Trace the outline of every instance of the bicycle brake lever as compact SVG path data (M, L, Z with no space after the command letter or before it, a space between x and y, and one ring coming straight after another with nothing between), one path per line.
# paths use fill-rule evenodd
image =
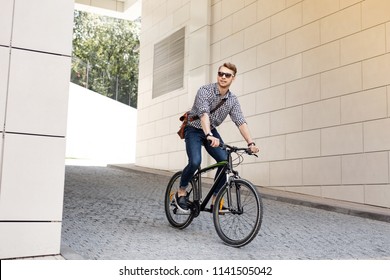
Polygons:
M258 155L254 153L249 149L251 148L248 148L246 152L247 152L248 155L252 155L256 157L258 157Z

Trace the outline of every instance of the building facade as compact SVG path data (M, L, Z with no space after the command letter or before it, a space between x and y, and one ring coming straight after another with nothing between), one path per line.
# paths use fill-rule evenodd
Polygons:
M141 34L137 145L136 165L168 170L180 170L187 164L184 143L176 134L179 127L179 115L191 107L197 90L201 85L216 81L217 67L228 60L237 65L239 71L231 90L238 96L253 136L261 151L258 159L247 159L241 170L242 176L261 186L292 192L390 208L389 162L390 134L390 2L378 0L199 0L143 0L142 5L142 30ZM155 80L159 72L157 62L160 43L184 28L183 77L183 86L157 95ZM229 120L220 127L225 142L238 145L245 144L233 123ZM211 163L209 158L204 160L204 164Z
M0 159L1 172L0 183L0 259L24 256L58 254L60 250L64 181L65 143L69 83L72 45L72 31L74 2L67 0L52 1L48 0L1 0L0 16L0 120L2 133Z
M0 156L0 259L28 256L59 254L60 250L64 181L64 164L74 2L123 13L142 2L142 31L141 35L136 165L167 170L181 170L186 164L184 144L176 134L179 127L178 115L190 108L197 90L201 85L215 81L217 67L227 60L238 65L238 75L231 90L238 95L252 133L261 151L259 159L248 159L241 168L242 176L261 186L322 197L390 208L390 2L380 0L133 0L2 0L0 12L0 119L2 134ZM226 142L238 145L245 143L230 120L219 127ZM211 162L209 158L205 158L204 165Z
M94 12L101 12L114 16L126 18L139 17L141 1L135 0L1 0L0 10L0 130L2 135L0 142L0 259L21 257L60 254L64 184L66 140L70 71L72 49L73 15L75 4L93 7Z

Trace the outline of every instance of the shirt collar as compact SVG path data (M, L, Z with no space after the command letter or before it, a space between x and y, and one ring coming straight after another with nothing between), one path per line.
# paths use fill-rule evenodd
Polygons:
M221 95L218 88L218 84L216 83L214 83L215 93L216 96L220 96ZM230 89L229 89L222 99L227 99L230 95L231 93Z

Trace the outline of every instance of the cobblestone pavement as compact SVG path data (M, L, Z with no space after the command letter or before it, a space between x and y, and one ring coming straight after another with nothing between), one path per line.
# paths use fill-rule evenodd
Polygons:
M108 167L74 166L66 166L64 208L62 234L62 245L68 248L86 259L117 260L145 259L150 260L161 259L165 260L174 259L202 260L213 259L295 260L360 259L390 259L390 223L383 222L339 213L267 199L263 199L264 205L263 223L259 235L249 244L238 249L224 245L214 230L211 213L201 213L188 228L181 230L171 227L165 217L163 202L165 189L170 177L131 170L125 171Z

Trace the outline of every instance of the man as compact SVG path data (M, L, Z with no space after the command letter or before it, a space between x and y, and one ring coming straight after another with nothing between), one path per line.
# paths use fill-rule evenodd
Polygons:
M217 148L223 141L216 128L223 122L228 114L236 125L252 153L256 153L259 151L252 139L246 122L241 110L241 108L237 98L229 89L236 76L237 70L236 66L231 63L225 63L219 67L218 72L217 83L214 83L202 86L197 93L194 104L189 114L189 120L185 130L185 136L186 150L188 158L188 165L184 168L181 179L180 187L175 195L175 203L182 212L189 213L188 200L186 189L191 178L201 163L201 149L203 145L207 152L218 162L223 161L227 159L227 155L225 150ZM211 207L212 208L218 191L226 181L226 178L217 189L213 196ZM216 174L219 174L221 168L219 168ZM196 120L191 119L197 116Z

